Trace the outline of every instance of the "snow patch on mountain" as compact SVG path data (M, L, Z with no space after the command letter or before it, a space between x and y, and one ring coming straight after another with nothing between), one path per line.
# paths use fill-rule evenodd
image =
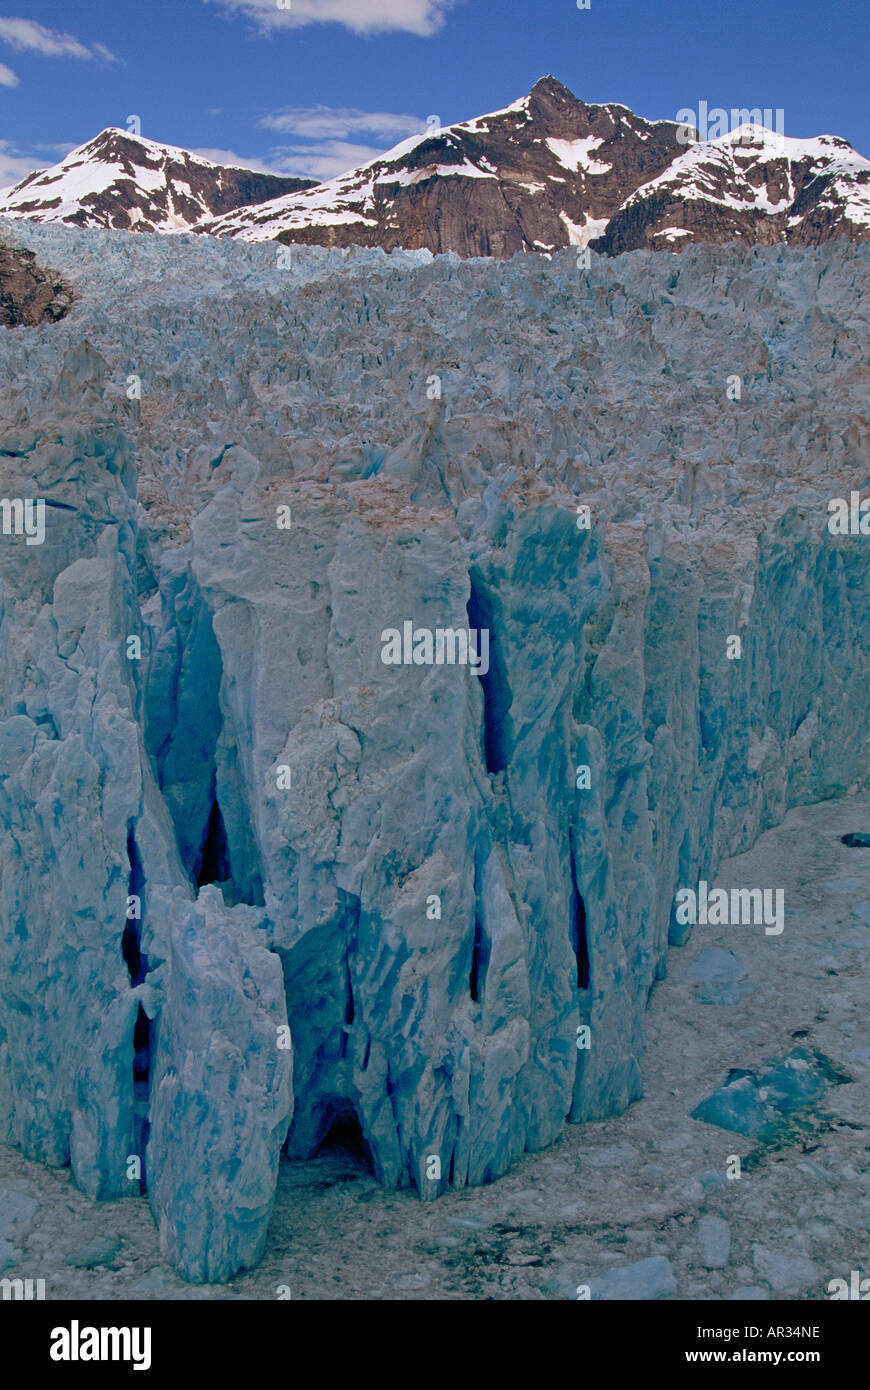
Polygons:
M645 200L654 191L677 187L681 198L701 200L711 198L732 208L751 207L777 213L795 196L794 167L810 164L814 175L827 175L839 179L870 178L870 163L839 137L824 136L803 140L784 136L759 125L745 125L714 140L696 143L659 176L640 187L626 201L623 207L630 207ZM755 186L749 181L754 172L781 161L788 181L781 197L771 199L765 186ZM858 184L848 198L860 216L866 216L867 194ZM733 191L722 191L722 179Z
M591 241L601 236L604 232L608 223L608 218L598 219L588 218L584 224L573 223L566 213L562 212L559 217L567 229L569 237L569 244L582 248L586 247Z
M544 142L562 166L576 173L582 168L585 172L594 174L607 173L613 166L591 158L591 151L603 145L602 137L591 136L570 141L550 138Z
M473 178L497 178L495 172L487 172L466 159L461 165L452 165L442 164L409 171L397 175L395 182L401 186L411 186L433 176L440 177L461 176Z

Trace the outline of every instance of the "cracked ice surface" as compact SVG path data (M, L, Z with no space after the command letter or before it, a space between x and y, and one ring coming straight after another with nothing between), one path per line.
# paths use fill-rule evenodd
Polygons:
M675 888L713 877L721 857L745 850L791 806L845 793L867 780L868 540L827 533L827 501L867 484L867 249L832 242L817 250L690 247L678 263L641 253L578 270L572 254L502 263L295 247L287 268L271 248L180 237L173 241L17 223L5 233L71 282L78 297L66 320L0 337L0 495L47 499L45 545L0 536L0 1135L46 1163L70 1163L76 1183L94 1197L130 1192L130 1155L140 1155L165 1254L188 1279L225 1279L260 1256L282 1147L302 1158L316 1150L333 1118L353 1112L383 1183L418 1186L422 1197L500 1176L522 1153L554 1142L566 1122L614 1115L639 1095L644 1005L665 964ZM485 681L458 667L382 665L380 632L408 619L421 628L488 626L493 658ZM291 1060L274 1041L289 1019L294 1047ZM742 634L743 659L725 659L726 637ZM577 502L591 506L592 532L577 530ZM743 376L742 400L726 400L728 374ZM575 790L577 766L591 767L591 790ZM280 505L293 508L290 530L275 526ZM586 1023L593 1046L577 1051L577 1026ZM141 637L142 660L127 658L129 636ZM426 1176L430 1156L441 1158L441 1181Z

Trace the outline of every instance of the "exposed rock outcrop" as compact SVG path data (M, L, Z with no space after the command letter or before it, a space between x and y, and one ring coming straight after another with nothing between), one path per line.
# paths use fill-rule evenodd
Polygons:
M16 246L0 243L0 327L33 326L43 322L55 322L67 313L72 301L71 291L59 276L39 266L33 253Z

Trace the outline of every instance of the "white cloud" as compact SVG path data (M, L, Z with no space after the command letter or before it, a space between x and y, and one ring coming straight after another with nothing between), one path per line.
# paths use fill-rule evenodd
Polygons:
M215 164L288 177L313 179L319 182L325 181L373 159L383 152L383 145L373 146L334 139L302 144L286 145L270 149L267 159L245 156L224 148L202 147L192 149L192 153Z
M269 30L298 27L321 23L338 23L356 33L365 34L381 31L401 31L428 38L442 27L448 10L462 0L290 0L285 9L274 0L209 0L233 11L240 11L256 21L259 28Z
M53 142L55 143L39 144L34 145L34 149L41 152L46 152L53 156L55 160L62 160L77 147L82 142Z
M20 85L18 77L9 67L0 62L0 86L13 87Z
M12 142L7 140L0 140L0 192L4 192L38 169L46 167L44 161L41 163L31 157L18 154Z
M354 108L333 108L320 105L315 107L295 107L285 108L264 117L257 123L262 127L279 132L292 134L300 138L316 140L342 139L352 134L363 134L380 137L394 143L413 134L420 133L425 127L425 120L413 115L381 112L367 112Z
M383 152L383 146L372 147L339 140L330 140L308 145L282 147L271 151L272 162L282 173L298 177L312 178L321 182L326 181L374 159Z
M281 169L253 157L242 156L231 150L211 148L191 148L191 153L211 162L223 166L245 169L263 173L277 174L284 173Z
M50 29L32 20L18 17L0 17L0 39L16 50L26 50L50 57L68 57L83 60L98 58L109 62L118 61L113 53L102 43L85 44L72 35Z
M292 137L292 142L272 149L269 155L272 166L284 173L325 181L373 159L401 140L425 132L426 118L405 113L368 112L355 108L342 108L319 105L310 107L288 107L266 115L258 121L259 127Z
M287 177L303 178L324 181L372 159L382 152L380 147L376 148L337 141L329 141L305 146L287 146L271 149L266 160L257 157L241 155L232 150L212 147L191 148L191 153L218 165Z

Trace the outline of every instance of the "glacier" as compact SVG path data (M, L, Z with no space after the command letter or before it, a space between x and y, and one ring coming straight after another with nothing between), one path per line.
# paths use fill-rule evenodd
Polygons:
M379 1181L434 1199L447 1188L490 1182L574 1123L615 1115L640 1096L645 1003L689 929L675 919L674 898L799 806L868 786L869 539L827 530L829 499L868 491L867 247L838 241L815 248L690 246L678 262L645 251L584 265L573 252L499 262L415 253L273 247L184 235L168 239L0 220L0 236L73 287L72 309L59 321L0 333L0 496L45 499L45 544L0 534L0 1139L48 1164L70 1165L75 1184L95 1199L148 1194L165 1256L187 1280L223 1282L262 1256L281 1156L310 1157L337 1123L357 1126ZM403 626L489 632L489 668L382 662L382 632Z

